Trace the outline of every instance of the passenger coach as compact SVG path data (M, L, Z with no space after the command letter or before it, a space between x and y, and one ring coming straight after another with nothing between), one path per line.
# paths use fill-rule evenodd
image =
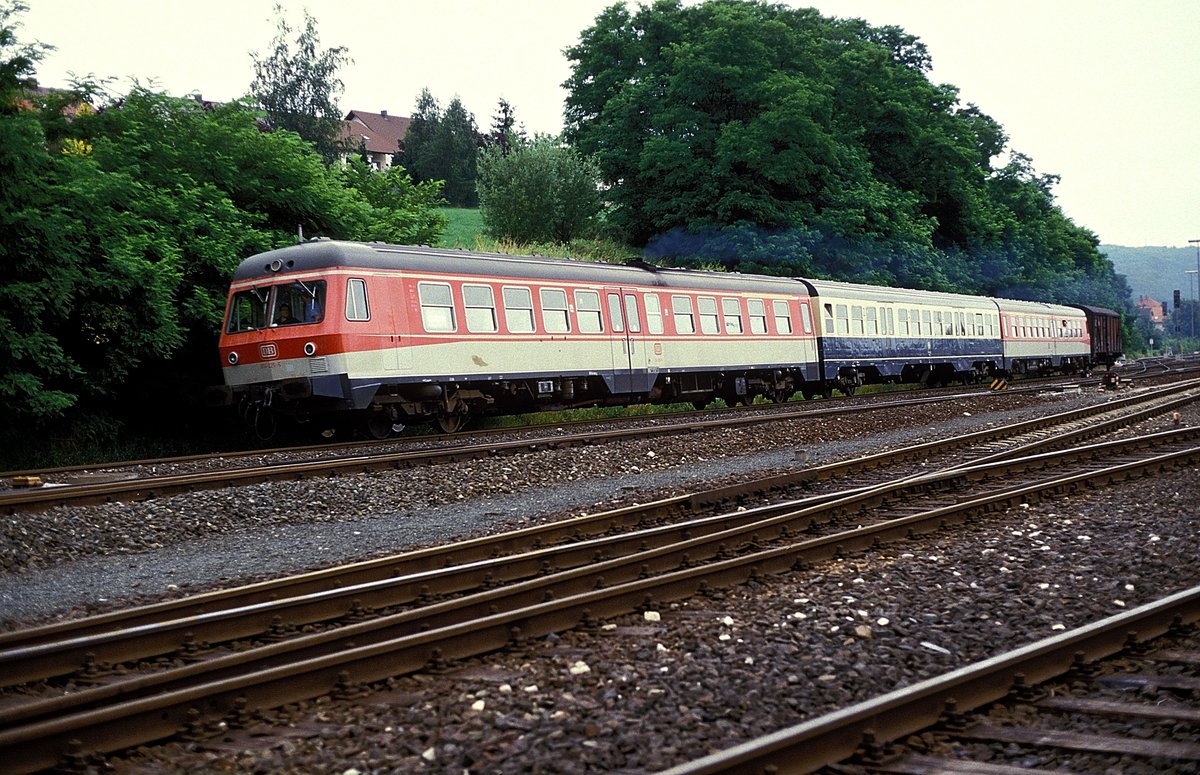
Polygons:
M735 404L763 395L782 401L819 376L812 306L803 286L795 280L387 245L314 241L247 258L235 272L221 345L227 401L239 403L251 421L268 430L264 414L286 413L302 420L356 413L373 435L384 436L397 424L432 419L451 432L472 414L529 411L537 408L680 401L704 405L718 395Z

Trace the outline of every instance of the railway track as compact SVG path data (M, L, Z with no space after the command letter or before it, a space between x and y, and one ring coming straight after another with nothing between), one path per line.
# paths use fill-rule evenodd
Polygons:
M538 634L568 628L660 601L694 594L705 586L726 586L759 575L936 528L943 523L1033 497L1038 493L1084 486L1093 479L1129 476L1194 459L1198 452L1192 430L1141 440L1155 452L1148 458L1111 466L1116 454L1134 454L1132 441L1072 451L1071 459L1106 459L1104 470L1063 471L1066 457L1030 453L1066 442L1047 439L1028 441L973 467L957 462L949 472L881 486L862 486L799 503L790 503L642 530L638 535L589 540L578 525L559 525L533 531L544 544L555 532L574 543L540 552L528 550L491 566L463 554L427 553L419 562L454 566L440 572L415 572L412 578L373 582L347 594L331 591L311 593L304 605L324 606L344 618L369 620L239 653L206 658L196 629L233 616L235 612L159 611L178 620L164 643L174 640L172 659L193 664L129 678L105 676L102 670L84 671L75 678L96 688L10 707L0 721L0 750L25 753L29 766L50 766L64 752L64 734L81 741L83 750L112 750L188 729L203 735L213 715L229 716L331 691L353 692L355 683L417 670ZM4 659L13 677L39 663L19 660L89 647L83 635L43 630L40 637L4 644ZM936 500L902 516L877 514L878 524L833 532L803 541L804 532L843 513L883 512L887 503L901 501L906 512L927 492ZM90 653L116 655L112 642L153 641L150 624L138 624L133 638L100 632ZM1019 485L1000 457L1015 457L1022 472L1051 467L1054 477ZM626 510L602 529L647 521L647 511ZM507 580L517 584L434 603L431 597L489 587ZM263 617L280 615L265 605L259 611L237 613L262 631ZM384 587L407 589L389 602L366 597ZM982 483L983 492L970 497L953 489L969 482ZM382 617L373 608L409 605L409 610ZM459 578L438 589L433 578ZM738 494L726 491L713 501L737 499ZM281 589L259 589L254 594L279 595ZM864 462L859 468L883 465L881 458ZM1174 454L1163 453L1167 442L1180 446ZM134 627L110 619L104 627ZM1006 477L1005 487L994 487L995 477ZM1075 438L1096 430L1072 429ZM267 627L268 638L286 636ZM500 571L502 562L522 571ZM298 597L281 605L299 607ZM217 599L199 602L215 608Z
M503 442L492 440L374 453L357 446L349 454L323 454L315 458L298 461L278 461L235 468L163 475L116 474L65 486L47 486L0 490L0 513L12 514L62 505L81 505L119 501L132 502L203 489L216 489L270 481L333 476L385 470L401 469L581 445L599 444L657 435L669 435L757 424L787 422L836 415L846 410L842 406L775 411L737 411L713 420L710 415L677 423L644 424L597 431L559 432L538 436L527 436ZM900 401L880 401L855 407L853 411L891 410L961 398L961 393L950 396L919 397ZM1188 390L1196 381L1185 381L1152 391ZM1117 400L1135 403L1136 397Z
M717 773L811 773L836 764L838 773L954 774L999 775L1051 771L1036 766L1047 763L1056 772L1101 772L1120 764L1108 757L1131 757L1160 772L1195 772L1200 766L1200 744L1171 732L1196 728L1200 715L1192 703L1172 701L1200 691L1200 679L1178 671L1200 665L1200 644L1196 624L1200 617L1199 587L920 683L666 771L666 775L713 775ZM1083 769L1063 769L1062 759L1085 754Z

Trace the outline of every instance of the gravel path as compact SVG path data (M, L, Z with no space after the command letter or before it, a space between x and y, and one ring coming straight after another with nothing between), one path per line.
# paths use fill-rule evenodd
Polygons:
M109 608L130 597L151 599L382 555L597 509L864 454L1032 416L1056 413L1112 397L1100 392L1079 395L1007 396L985 397L986 415L975 399L891 411L865 412L848 418L811 420L566 449L418 469L288 482L270 482L233 489L204 491L139 502L56 508L40 513L10 515L0 522L0 628L46 617L69 617Z

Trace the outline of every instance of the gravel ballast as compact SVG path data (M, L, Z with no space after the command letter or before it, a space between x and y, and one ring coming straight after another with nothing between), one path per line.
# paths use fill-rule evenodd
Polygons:
M354 702L324 698L288 709L269 727L219 740L151 747L111 762L118 772L652 772L1170 594L1200 581L1194 567L1200 548L1200 475L1192 468L1055 501L1015 508L953 529L751 584L529 643L524 650L469 660L444 673L397 678ZM957 404L898 416L864 415L835 427L760 429L713 439L707 433L610 448L540 453L530 467L511 457L471 471L468 486L450 487L463 473L449 468L366 476L358 491L324 490L348 481L303 482L77 510L118 525L182 520L181 537L151 551L102 542L73 563L51 549L1 578L6 619L72 614L97 605L96 595L160 591L169 583L195 585L353 558L480 532L498 521L507 525L654 496L765 470L795 469L798 449L809 454L804 466L1067 408L1104 396L1048 397L984 417L977 405ZM318 519L278 509L271 501L300 489L329 507ZM206 528L189 532L201 508L210 510L216 529L234 519L255 523L215 537ZM1171 423L1160 417L1127 430L1138 435L1163 430ZM502 483L499 493L476 499L489 478ZM1181 422L1200 425L1200 412L1191 405ZM42 517L70 521L69 513Z

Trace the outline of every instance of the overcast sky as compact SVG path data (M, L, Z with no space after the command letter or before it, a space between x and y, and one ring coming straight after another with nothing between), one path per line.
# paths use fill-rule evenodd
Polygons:
M815 7L826 16L860 17L875 25L899 25L925 42L933 58L932 80L957 86L963 102L973 102L1005 127L1013 149L1031 157L1038 172L1062 176L1054 193L1068 216L1109 244L1186 246L1189 239L1200 239L1200 0L821 0L786 4ZM502 96L514 106L518 120L531 132L559 132L568 64L562 53L612 0L281 0L293 28L301 26L304 7L315 17L323 48L346 46L355 62L341 71L345 86L340 108L410 115L421 88L428 87L444 106L456 94L486 129ZM117 77L116 93L125 91L131 78L180 96L195 92L223 101L246 94L253 75L249 51L269 54L275 30L274 0L24 0L31 10L17 17L21 42L39 41L56 47L37 69L42 85L63 86L70 76Z

